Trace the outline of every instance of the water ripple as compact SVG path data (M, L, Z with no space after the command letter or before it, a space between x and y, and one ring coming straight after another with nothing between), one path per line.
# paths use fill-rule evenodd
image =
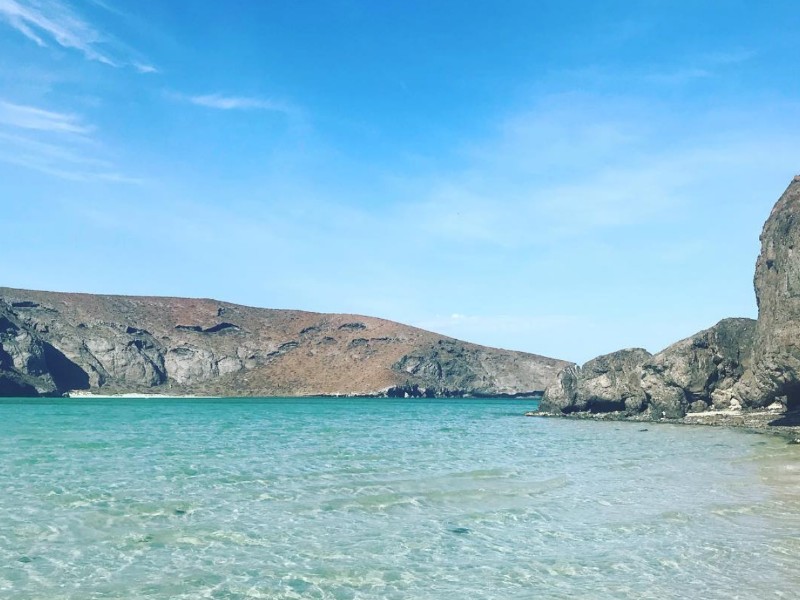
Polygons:
M643 436L636 425L528 419L519 416L531 407L527 401L459 400L121 400L1 401L0 410L0 597L31 599L151 598L490 599L796 598L800 575L800 471L797 447L735 431L652 425Z

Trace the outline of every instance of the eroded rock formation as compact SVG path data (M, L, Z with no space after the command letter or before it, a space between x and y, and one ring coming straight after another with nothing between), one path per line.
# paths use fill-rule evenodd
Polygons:
M752 319L725 319L710 328L674 344L653 356L643 349L631 349L619 351L593 359L581 367L569 366L560 372L555 383L546 390L539 410L560 415L581 412L596 413L618 411L630 415L640 415L655 418L679 418L690 412L700 412L712 407L728 407L731 391L749 366L756 324Z

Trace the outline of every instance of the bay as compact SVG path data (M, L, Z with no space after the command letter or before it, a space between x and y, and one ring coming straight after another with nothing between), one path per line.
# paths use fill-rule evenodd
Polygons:
M489 598L797 598L800 581L800 475L798 449L777 438L721 428L523 418L536 401L499 399L88 399L0 400L0 597L28 599L154 598Z

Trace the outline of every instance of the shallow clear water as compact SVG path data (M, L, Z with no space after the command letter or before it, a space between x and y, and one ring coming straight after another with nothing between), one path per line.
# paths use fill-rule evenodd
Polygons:
M363 400L345 399L167 400L0 400L0 597L20 599L162 598L449 598L653 598L800 598L800 451L778 439L722 429L522 418L532 401L486 400Z

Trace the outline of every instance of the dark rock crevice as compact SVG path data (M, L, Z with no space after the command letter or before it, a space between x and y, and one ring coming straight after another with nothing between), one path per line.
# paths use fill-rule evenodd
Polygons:
M222 322L218 324L203 330L203 333L216 333L230 331L239 331L240 327L232 323Z
M11 374L5 373L0 373L0 396L5 397L36 397L41 395L37 389L33 385L22 382L12 378Z
M72 390L82 390L89 389L89 374L68 358L59 350L49 343L44 342L42 345L44 350L44 357L50 374L59 392L62 393Z

